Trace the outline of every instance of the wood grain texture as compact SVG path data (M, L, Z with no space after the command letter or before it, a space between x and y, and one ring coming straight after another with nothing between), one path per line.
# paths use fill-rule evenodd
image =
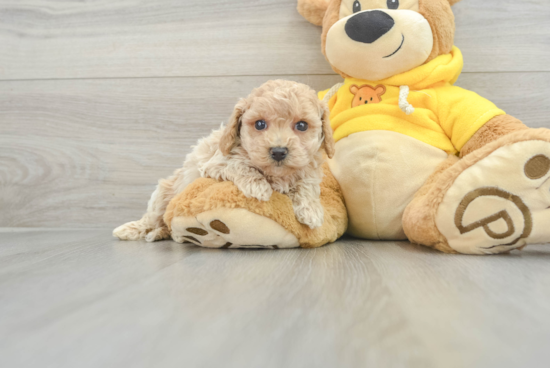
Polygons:
M226 367L314 367L318 368L351 367L546 367L550 355L547 344L550 339L550 275L547 271L550 252L547 246L536 246L509 255L488 257L450 256L403 243L344 240L319 249L264 251L235 250L219 251L172 243L120 242L111 238L108 229L62 232L0 233L0 365L7 367Z
M2 0L0 5L0 76L1 80L72 78L268 75L285 74L333 74L321 53L320 46L320 29L306 22L296 11L296 0L185 0L50 1L46 0ZM549 71L550 49L550 7L546 0L519 1L515 0L499 0L481 1L465 0L455 6L457 21L456 44L464 51L466 62L465 70L471 72L522 71Z
M126 79L60 81L17 81L0 83L0 209L0 227L95 227L116 226L123 222L139 218L145 210L147 201L158 180L180 167L192 144L227 119L239 97L245 96L255 87L266 81L270 77L222 77L224 78ZM550 105L550 73L494 73L490 74L466 74L457 82L461 86L476 91L533 127L550 127L550 121L544 107ZM341 80L338 76L279 76L307 83L318 90L328 88Z

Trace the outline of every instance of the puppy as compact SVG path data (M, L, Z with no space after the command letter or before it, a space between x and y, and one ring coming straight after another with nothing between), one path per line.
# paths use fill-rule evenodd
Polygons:
M186 156L183 168L176 170L172 176L160 181L149 202L147 212L140 220L124 224L113 231L113 235L124 240L145 239L150 242L170 238L170 233L163 220L164 213L170 200L181 192L197 178L206 177L222 181L232 181L245 196L268 202L274 190L290 196L297 220L313 229L322 225L324 220L323 208L320 202L320 184L322 180L322 164L325 159L323 150L330 159L335 154L328 108L308 86L290 81L277 80L267 82L237 103L227 126L223 125L209 136L200 140L191 153Z

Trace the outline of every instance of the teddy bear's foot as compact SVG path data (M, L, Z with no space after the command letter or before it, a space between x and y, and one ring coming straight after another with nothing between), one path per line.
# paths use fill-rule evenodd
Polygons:
M437 226L452 248L462 253L499 253L522 247L528 244L550 241L550 143L546 141L530 141L516 143L499 148L459 175L446 194L439 208L436 220Z
M195 217L178 216L173 218L171 223L172 237L175 241L180 243L189 242L201 246L211 248L257 248L271 249L299 247L298 239L273 220L258 215L243 209L235 209L221 208L204 212Z
M530 244L550 242L550 131L542 129L523 131L506 136L469 155L442 173L423 199L436 205L433 215L433 223L440 235L438 249L467 254L493 254L507 252ZM412 235L414 241L415 230L411 230Z

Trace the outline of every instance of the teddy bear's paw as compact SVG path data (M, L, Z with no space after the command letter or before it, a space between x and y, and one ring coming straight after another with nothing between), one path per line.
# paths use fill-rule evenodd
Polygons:
M130 222L120 226L113 230L113 236L122 240L137 240L144 239L151 230L140 220L136 221Z
M318 203L311 203L305 206L294 207L294 209L297 220L301 223L313 229L317 228L322 226L324 221L324 210L320 202Z
M268 218L255 214L244 209L234 209L222 208L204 212L195 217L178 216L173 219L171 224L172 230L172 237L176 242L183 243L188 242L200 246L211 248L250 248L271 249L299 247L298 239L276 222Z
M550 134L543 134L540 140L529 140L502 146L463 171L457 178L445 195L436 215L436 225L451 247L460 253L475 254L492 254L506 252L529 244L550 242Z

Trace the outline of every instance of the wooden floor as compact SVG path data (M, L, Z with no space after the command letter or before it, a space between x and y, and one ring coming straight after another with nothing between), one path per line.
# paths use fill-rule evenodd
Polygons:
M0 233L0 367L225 367L313 367L320 368L351 367L547 367L550 360L550 246L534 246L522 252L492 257L450 256L401 242L370 242L346 240L316 250L213 250L173 243L120 242L111 238L109 230L50 231L38 230Z
M110 230L123 222L140 218L157 180L179 167L191 144L228 118L237 100L268 79L283 78L306 83L321 91L339 82L320 52L320 28L308 24L295 10L296 0L0 0L0 367L179 367L267 367L548 367L550 363L550 246L533 246L522 252L493 257L448 256L404 243L344 240L317 250L216 251L171 243L118 242L111 238ZM457 20L457 44L465 54L465 70L457 84L488 98L530 126L550 128L550 3L546 0L464 0L454 7Z

